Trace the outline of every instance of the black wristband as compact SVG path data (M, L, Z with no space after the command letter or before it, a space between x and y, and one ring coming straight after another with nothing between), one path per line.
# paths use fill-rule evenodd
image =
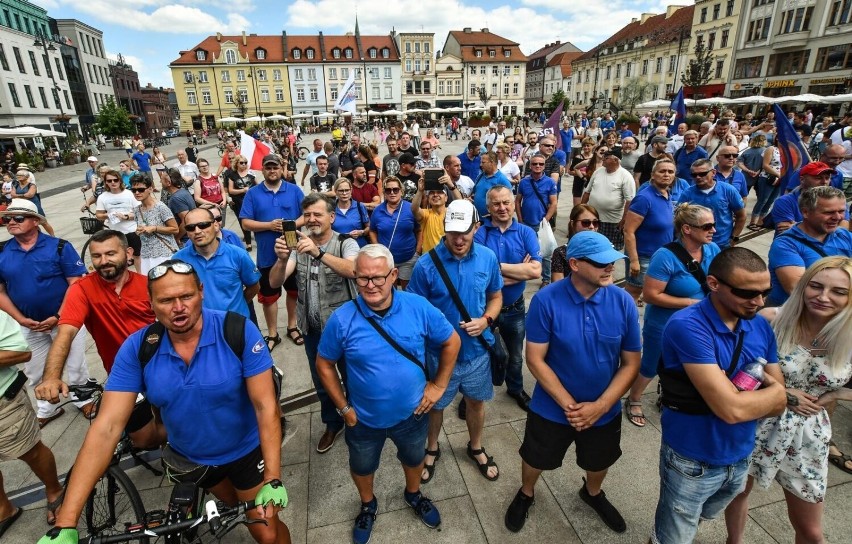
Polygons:
M321 261L323 257L326 253L327 252L322 249L319 249L319 253L315 259L319 261Z
M54 317L58 320L56 321L60 320L60 315L61 314L57 313L52 317Z

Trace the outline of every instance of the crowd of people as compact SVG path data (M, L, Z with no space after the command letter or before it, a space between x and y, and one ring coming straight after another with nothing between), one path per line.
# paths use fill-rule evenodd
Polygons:
M669 126L648 114L638 136L609 115L567 117L559 130L527 130L500 122L474 130L460 155L442 153L441 143L454 132L397 124L371 143L339 129L328 142L315 137L300 172L294 132L262 131L254 136L271 149L254 172L236 140L225 137L223 157L212 162L199 154L191 138L174 160L141 144L114 169L91 156L83 190L106 228L92 236L88 249L94 270L86 271L74 246L49 234L44 211L25 189L32 181L25 167L3 216L10 237L0 248L0 460L22 459L45 485L49 531L40 543L73 544L83 504L125 430L137 447L161 447L190 464L208 467L198 485L225 501L255 500L250 533L257 542L290 542L289 530L275 515L289 500L280 474L283 419L275 395L273 353L284 338L304 348L325 428L314 449L322 455L345 433L350 472L360 499L351 537L356 544L369 541L379 509L373 482L387 438L395 444L404 475L403 499L426 527L439 527L442 515L422 489L441 474L439 437L447 408L460 396L455 415L467 424L466 454L484 479L496 481L503 461L487 453L484 432L489 403L501 388L527 415L519 487L504 516L509 531L522 531L542 472L560 467L572 443L584 476L578 495L611 531L625 532L627 523L602 488L608 471L621 456L621 422L646 427L643 393L659 375L662 424L659 497L650 542L691 542L701 520L725 515L731 543L743 541L752 483L782 485L797 542L820 542L829 463L852 474L852 460L832 443L830 416L837 400L851 400L852 356L852 244L846 199L852 189L852 116L822 121L817 159L795 172L783 171L772 116L755 121L724 112L698 130ZM108 376L101 405L80 401L75 405L92 424L78 456L87 460L62 490L53 457L38 431L65 413L55 405L90 376L82 353L91 335ZM554 234L564 175L573 195L566 243L557 245ZM772 227L775 232L767 261L739 244L744 232ZM0 489L0 536L21 515ZM224 228L228 208L238 218L241 234ZM749 223L744 203L754 189L758 197ZM615 286L615 270L624 261L625 287ZM279 333L278 314L283 295L287 326ZM811 137L810 122L803 113L797 131ZM536 383L524 385L524 362ZM757 366L763 375L742 377ZM530 281L540 288L528 299ZM34 389L35 408L25 393Z

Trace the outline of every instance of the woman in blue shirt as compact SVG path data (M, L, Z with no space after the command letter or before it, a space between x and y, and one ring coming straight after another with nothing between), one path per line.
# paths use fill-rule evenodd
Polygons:
M411 209L411 204L402 198L402 184L400 180L392 175L384 180L385 201L375 208L370 220L369 235L371 243L379 243L391 250L398 272L398 286L404 290L410 279L413 267L418 257L416 252L418 244L416 232L418 224Z
M645 278L643 293L647 306L645 311L643 331L643 349L640 372L633 384L625 403L625 415L631 423L642 428L645 424L645 418L642 408L641 397L650 381L656 376L658 363L661 355L661 340L662 332L668 320L676 311L696 303L705 297L703 287L677 256L668 248L662 247L653 254ZM699 263L705 276L714 257L720 252L720 248L712 242L715 226L713 214L710 209L700 205L682 204L676 208L674 220L677 241L686 251L693 260Z
M369 228L369 214L363 203L351 199L352 191L352 182L347 178L340 178L333 184L333 189L336 196L335 207L335 216L333 226L333 231L352 237L361 248L367 244Z

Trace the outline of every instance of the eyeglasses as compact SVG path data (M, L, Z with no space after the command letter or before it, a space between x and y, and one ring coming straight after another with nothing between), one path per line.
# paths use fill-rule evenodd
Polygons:
M14 222L19 224L30 218L29 216L8 216L4 218L4 219L6 223L10 223Z
M709 171L701 172L691 172L691 176L693 179L697 179L702 178L709 174L713 170L707 170Z
M555 147L555 144L548 144L542 143L541 142L540 147Z
M149 189L147 188L131 188L130 191L136 194L140 194L143 193Z
M690 227L703 230L703 231L708 232L710 231L716 227L716 223L714 222L709 222L711 223L707 223L700 225L687 224L690 226Z
M577 259L587 263L596 268L600 269L604 269L614 263L602 263L598 262L586 257L584 257Z
M598 228L600 224L600 220L596 219L580 219L582 220L577 220L575 221L579 223L585 228L589 228L593 226L596 228Z
M184 229L188 232L194 232L196 229L205 230L211 227L214 221L206 221L192 224L186 224Z
M738 154L734 153L728 153L726 154L719 154L719 157L731 159L732 158L737 158L738 156Z
M395 188L385 188L384 191L387 194L395 194L399 193L401 189L397 187Z
M341 193L347 193L351 192L351 189L347 188L348 189L340 188L336 190L336 192Z
M248 164L247 161L238 161L237 164L239 165L243 165Z
M185 275L192 274L194 271L193 267L189 264L182 261L167 261L149 270L148 275L148 279L153 281L162 277L170 270L171 270L179 274Z
M732 294L737 297L746 300L751 300L758 297L766 299L771 292L771 288L764 290L753 290L737 288L721 278L714 276L718 282L727 286L728 286Z
M536 167L541 167L545 166L545 163L541 162L538 162L534 163L530 163L531 166Z
M103 181L105 181L105 183L109 183L116 182L116 183L121 181L120 179L112 178L107 178Z
M361 287L367 287L371 281L375 287L381 287L385 285L388 278L394 269L393 269L384 276L364 277L356 277L355 280L356 284Z

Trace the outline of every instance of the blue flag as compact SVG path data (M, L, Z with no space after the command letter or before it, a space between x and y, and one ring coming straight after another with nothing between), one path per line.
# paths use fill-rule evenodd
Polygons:
M683 87L682 86L671 103L670 109L676 112L676 116L671 130L676 133L678 125L685 122L687 113L685 104Z
M791 122L779 105L774 104L773 109L776 120L776 129L775 144L779 151L782 164L780 182L780 187L784 188L788 187L790 176L806 164L810 162L810 159L806 149L796 132Z

